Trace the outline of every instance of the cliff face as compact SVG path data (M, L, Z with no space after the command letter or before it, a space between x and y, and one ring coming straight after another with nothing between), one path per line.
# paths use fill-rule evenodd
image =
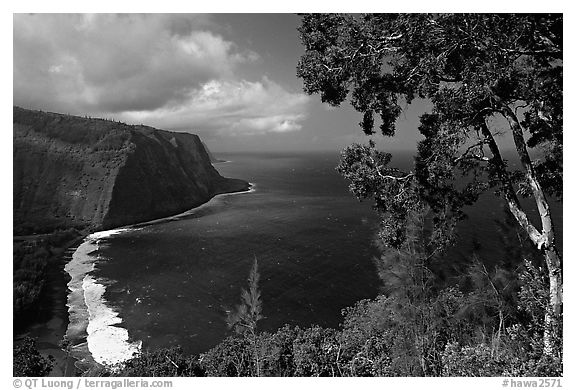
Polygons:
M224 162L226 161L217 158L213 155L207 146L203 141L202 144L204 148L207 153L211 163L219 163Z
M176 214L202 204L218 193L241 191L249 188L249 184L241 180L222 178L211 164L209 157L198 136L185 133L175 133L144 126L131 126L117 122L34 111L14 107L13 132L13 188L14 234L25 234L71 227L94 230L111 228Z

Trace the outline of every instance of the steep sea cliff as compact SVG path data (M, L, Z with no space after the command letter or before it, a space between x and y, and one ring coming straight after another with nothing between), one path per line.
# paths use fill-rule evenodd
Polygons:
M216 194L248 190L249 184L241 180L224 178L211 165L210 158L198 135L165 131L141 125L133 126L113 121L42 112L14 107L13 128L13 154L14 234L40 233L71 227L96 231L136 223L180 213L204 203Z

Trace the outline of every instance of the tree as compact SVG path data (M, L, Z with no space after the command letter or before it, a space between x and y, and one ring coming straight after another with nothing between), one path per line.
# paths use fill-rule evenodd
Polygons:
M62 351L66 353L66 358L64 366L64 376L66 377L68 373L67 374L69 364L69 360L72 347L72 345L66 334L64 334L63 339L59 342L59 346Z
M387 137L395 134L395 122L405 106L416 98L427 99L432 103L432 111L421 115L419 130L425 139L419 142L413 170L405 172L390 166L391 154L377 150L372 140L368 146L352 145L344 151L339 171L351 181L350 190L360 198L373 198L382 217L382 238L392 247L400 247L406 236L404 224L410 209L430 206L433 217L435 243L441 249L453 241L456 222L463 217L463 206L474 203L482 192L492 190L505 200L512 215L545 258L549 282L548 309L545 316L545 354L552 353L552 339L558 335L562 308L562 259L557 247L548 196L562 198L562 93L563 72L562 49L562 15L404 14L350 15L322 14L304 16L299 30L305 51L298 64L297 74L304 80L304 90L310 94L320 93L322 101L336 107L349 97L351 105L364 115L360 125L367 135L375 134L375 122L379 120L381 133ZM520 167L515 169L503 156L501 134L511 134ZM532 198L538 208L538 218L529 216L517 196Z
M256 376L260 376L260 364L258 342L257 325L258 321L264 318L262 315L262 303L261 296L258 285L260 277L257 260L255 257L253 265L250 271L248 280L249 290L243 289L241 294L242 302L234 311L229 311L227 319L228 326L233 329L238 333L247 336L251 343L253 351L256 369Z

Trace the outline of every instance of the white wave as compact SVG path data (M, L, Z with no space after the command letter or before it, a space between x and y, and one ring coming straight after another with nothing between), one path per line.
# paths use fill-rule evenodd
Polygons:
M216 195L214 198L220 197L224 197L242 194L248 193L252 193L256 191L256 184L254 183L249 182L248 184L250 185L250 189L242 191L232 192L228 193L224 193Z
M105 286L96 282L90 274L95 268L95 264L99 259L98 251L101 239L133 229L114 229L90 234L76 250L72 255L72 260L66 264L65 269L72 278L68 284L69 292L67 305L69 309L69 324L66 334L68 339L72 341L81 339L87 336L87 346L95 361L101 364L110 365L127 360L136 352L140 350L141 342L128 342L128 333L126 329L115 326L122 322L118 314L106 305L103 295L105 291Z
M141 347L142 341L130 342L128 332L126 329L114 325L123 323L118 313L108 306L106 301L103 297L107 287L97 282L91 275L86 275L83 282L84 295L89 315L89 322L87 328L88 338L87 336L88 348L96 362L106 365L113 365L127 360L140 351Z
M245 191L239 192L238 191L239 195L241 193L252 193L256 191L256 184L254 183L249 182L250 188L250 189Z
M117 229L113 229L105 231L101 231L90 234L87 238L91 240L97 240L119 234L128 231L134 230L135 229L125 228L119 228Z

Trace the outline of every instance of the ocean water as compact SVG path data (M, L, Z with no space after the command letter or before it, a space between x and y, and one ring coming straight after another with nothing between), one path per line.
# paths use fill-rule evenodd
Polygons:
M260 323L260 330L273 331L284 324L307 326L314 324L336 328L342 321L341 310L361 299L375 297L381 288L373 258L378 254L373 240L377 229L377 219L370 202L358 202L348 191L348 184L334 169L339 159L338 153L323 153L273 154L231 154L217 156L230 161L214 165L223 176L245 179L254 184L253 190L245 193L220 195L200 207L178 216L128 228L92 234L75 252L66 270L72 275L69 299L70 321L68 336L76 345L76 356L93 359L106 365L120 362L140 350L180 345L188 354L205 352L231 333L225 323L226 311L238 304L252 263L257 257L260 271L264 318ZM494 259L505 255L502 238L495 222L503 217L503 202L487 194L473 207L467 210L470 218L460 225L460 243L448 253L455 263L470 257L474 240L480 237L483 244L479 250L483 258ZM410 166L411 156L401 154L395 161L398 166ZM553 211L561 228L561 205L554 205Z

